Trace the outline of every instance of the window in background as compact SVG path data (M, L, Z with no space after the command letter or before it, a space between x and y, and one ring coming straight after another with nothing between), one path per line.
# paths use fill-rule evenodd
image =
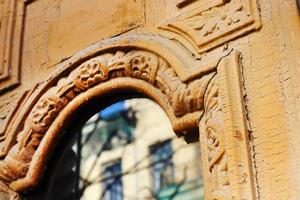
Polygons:
M104 198L102 199L105 200L123 200L123 188L121 172L122 173L121 161L119 159L117 162L108 164L109 165L104 166L104 173L103 177L104 177L103 185L103 189L104 191L102 193Z
M174 167L172 159L173 155L171 140L168 140L163 142L155 144L156 145L151 146L152 165L153 185L153 191L158 194L160 190L173 184L174 182Z

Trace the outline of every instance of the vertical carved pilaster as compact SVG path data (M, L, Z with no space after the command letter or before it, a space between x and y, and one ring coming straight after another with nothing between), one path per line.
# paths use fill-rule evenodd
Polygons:
M206 95L204 100L204 104L205 112L200 124L201 143L202 147L207 152L203 152L203 161L205 164L205 171L204 171L206 179L205 181L206 187L206 199L229 199L229 185L230 183L228 175L228 168L227 157L224 146L224 128L222 108L217 79L215 76L214 78L210 83L207 89Z
M200 121L199 127L203 165L204 171L203 171L205 186L206 200L221 200L244 199L250 200L255 199L253 184L248 136L248 130L244 110L240 68L240 56L238 52L233 51L229 57L221 61L217 69L217 75L211 81L207 88L204 99L204 114Z

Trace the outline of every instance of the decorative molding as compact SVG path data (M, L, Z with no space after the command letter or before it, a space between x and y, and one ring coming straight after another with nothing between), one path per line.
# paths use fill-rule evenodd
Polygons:
M214 73L213 71L195 80L183 83L168 62L158 55L148 51L142 50L114 50L92 58L84 62L65 77L60 78L56 85L48 89L37 102L29 114L24 124L24 128L18 135L17 143L10 149L5 159L0 162L0 179L14 189L20 191L29 186L27 181L34 185L38 179L32 179L32 174L29 169L37 170L39 164L42 169L42 163L38 162L36 164L32 163L37 149L39 149L44 137L51 128L59 115L71 104L76 103L76 98L95 87L105 83L112 89L118 80L123 78L128 82L135 80L140 80L139 84L147 90L153 90L152 94L158 95L163 105L168 105L171 109L175 118L184 118L186 124L190 124L194 119L196 123L203 110L203 104L204 94L207 86ZM195 118L190 114L195 113L199 117ZM183 126L183 134L187 134L187 132ZM111 78L115 81L110 82ZM193 128L188 125L189 129ZM28 178L24 183L27 176Z
M239 75L235 70L239 69L239 54L234 51L228 51L216 56L210 60L196 61L184 48L179 48L175 42L156 36L141 36L134 35L114 38L94 45L64 61L56 67L60 71L56 71L30 92L22 102L22 111L19 109L14 111L13 120L9 120L7 127L12 124L18 124L14 132L5 131L5 137L6 151L3 158L0 162L0 182L18 192L22 192L32 188L38 184L47 162L61 135L61 130L65 128L72 116L81 106L110 93L122 90L136 91L150 97L160 104L168 115L174 130L178 136L183 136L188 142L192 136L198 141L196 130L200 119L200 130L202 142L206 142L203 154L206 161L204 169L208 169L206 184L211 189L208 194L212 194L215 199L218 192L228 190L237 197L241 194L251 196L252 184L248 153L244 151L247 147L244 125L239 123L244 120L243 110L239 110L242 105L241 91L231 92L239 86ZM238 155L231 150L228 142L237 138L239 141L232 141L232 145L239 145L241 151ZM241 112L237 119L228 119L235 124L227 124L226 119L233 116L237 112ZM229 101L236 102L231 109ZM239 158L243 154L242 160L234 160ZM243 178L244 182L237 184ZM234 134L234 139L230 138Z
M175 33L185 38L198 48L199 53L207 51L213 48L237 37L253 30L256 30L260 28L260 20L258 6L256 0L232 0L226 1L220 5L204 10L200 7L192 11L180 15L163 23L159 28Z
M211 81L206 92L204 102L204 114L200 121L200 138L202 154L202 159L204 171L205 191L208 200L216 200L247 199L251 200L256 199L254 192L250 156L250 151L248 145L248 129L246 123L246 119L244 111L243 98L240 69L241 71L240 56L238 52L233 51L229 57L221 61L217 69L217 75Z
M1 156L7 155L8 151L16 141L15 140L19 134L19 131L32 108L46 91L54 85L61 78L77 67L81 63L95 57L103 52L112 51L112 52L124 49L143 49L150 52L155 52L163 58L167 58L169 66L172 66L172 73L176 74L177 80L188 86L186 90L187 95L189 92L189 88L198 87L192 81L199 77L201 77L212 72L222 58L230 52L225 52L213 58L199 63L191 57L189 53L180 48L177 43L172 42L169 40L161 37L145 35L128 35L123 37L112 38L96 44L76 54L69 59L57 65L57 70L41 83L37 83L35 87L32 89L28 98L22 106L22 112L18 111L17 110L14 125L5 133L7 136L4 141L0 141L0 146L4 147L0 149ZM158 101L168 114L174 130L179 136L183 136L187 139L189 134L186 130L190 127L196 127L198 123L198 118L202 111L200 110L180 116L180 112L185 109L187 110L191 108L181 108L182 105L178 104L174 106L175 110L171 107L171 105L167 100L166 96L163 96L163 91L167 92L169 90L173 91L173 88L166 88L166 84L172 82L172 80L162 83L162 88L163 90L158 93L154 90L155 88L144 91L148 95ZM150 87L141 87L140 91ZM177 101L181 101L182 97L179 96ZM177 113L177 117L175 116L175 112ZM193 130L191 135L194 135ZM197 139L194 136L192 138Z
M211 82L207 90L204 102L205 108L204 121L204 125L205 129L203 133L205 138L203 142L207 143L206 144L207 152L207 160L203 162L207 162L207 172L206 176L208 176L209 180L206 184L208 185L209 191L208 190L209 198L207 199L230 199L229 197L230 193L229 188L230 181L229 180L228 168L227 155L224 146L224 131L222 107L221 100L219 94L219 89L216 77Z
M0 28L0 94L18 85L20 81L19 77L20 65L21 41L23 25L24 7L24 2L17 0L3 0L3 4L0 8L1 9Z

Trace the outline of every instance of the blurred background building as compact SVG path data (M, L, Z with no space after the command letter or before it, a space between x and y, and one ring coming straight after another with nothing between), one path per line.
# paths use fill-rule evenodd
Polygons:
M86 121L76 124L71 124L71 129L66 130L62 139L49 162L42 181L38 188L24 195L24 200L141 200L204 200L203 181L201 170L199 143L188 144L175 136L168 118L160 106L148 99L136 98L116 103L99 112ZM84 113L79 113L80 118L86 118Z
M162 200L199 200L204 199L203 194L203 184L201 172L201 164L198 159L200 152L199 143L188 145L182 140L175 137L170 124L166 115L160 107L149 99L132 99L119 102L103 110L89 119L82 128L81 133L80 186L82 193L82 199L87 200L145 200L149 199Z

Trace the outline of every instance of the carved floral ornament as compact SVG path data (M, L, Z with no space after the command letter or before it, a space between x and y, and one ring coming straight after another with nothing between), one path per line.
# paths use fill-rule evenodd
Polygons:
M149 44L145 38L140 42L135 35L133 38L125 37L103 42L79 53L59 65L60 71L53 74L48 80L34 91L23 106L30 112L17 112L14 124L20 120L20 126L15 133L8 133L5 141L7 152L3 152L5 156L0 161L0 179L2 183L0 188L9 187L14 191L21 192L29 189L37 185L51 151L57 142L58 137L65 125L68 118L83 104L102 95L120 90L134 90L151 98L158 102L167 113L173 126L174 131L188 140L189 138L197 139L195 130L200 118L200 135L202 142L202 148L207 150L203 152L205 163L206 188L214 188L206 193L213 193L214 199L218 199L216 195L221 188L225 186L227 192L231 187L244 189L243 194L252 195L251 174L249 164L246 134L247 130L245 124L239 124L235 122L231 125L224 123L224 110L229 108L223 104L227 100L238 99L235 106L242 110L242 105L240 91L236 93L232 92L233 88L241 89L238 71L239 67L239 54L235 51L228 51L202 63L194 68L184 64L189 63L195 66L198 62L192 59L190 55L183 50L178 50L176 46L160 38L152 37ZM233 141L233 145L241 145L240 152L230 152L228 145L225 141L235 135L233 128L239 127L239 131L243 133L237 141ZM233 175L229 169L234 170L236 166L234 162L241 163L236 171L237 175ZM228 110L226 117L231 116L232 110ZM227 85L229 89L227 93L215 91L225 91ZM240 185L241 177L247 181ZM228 83L227 76L234 83ZM243 110L240 117L244 121ZM223 134L226 126L226 139ZM165 48L171 45L174 48ZM181 60L180 55L186 58ZM10 141L9 138L18 138ZM240 154L246 155L240 158Z
M178 2L177 6L189 4L195 2L202 3L199 7L190 11L182 13L178 16L167 20L162 23L159 28L175 34L174 36L180 36L186 39L197 49L199 53L202 53L212 49L224 43L241 35L254 30L258 30L261 26L260 20L257 0L207 0L206 5L212 2L216 2L212 6L208 8L202 5L203 4L203 0L195 0L193 1L183 0Z

